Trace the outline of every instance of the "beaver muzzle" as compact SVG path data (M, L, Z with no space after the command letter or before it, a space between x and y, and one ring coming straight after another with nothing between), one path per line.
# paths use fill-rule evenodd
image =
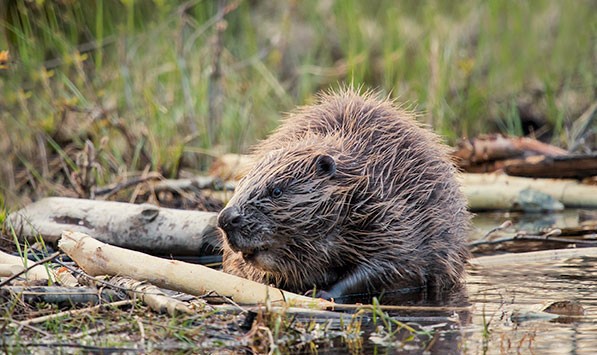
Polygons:
M218 216L217 224L219 228L223 231L228 242L231 248L236 252L241 251L240 242L241 234L240 236L240 231L243 224L244 218L239 208L235 206L230 206L222 210Z
M218 217L218 226L226 232L238 230L243 223L244 218L239 208L235 206L231 206L226 208L221 211Z
M241 252L243 257L247 261L251 261L255 259L259 253L267 252L270 246L270 243L258 242L249 237L243 235L242 230L245 223L245 219L240 209L235 206L230 206L221 211L218 217L218 226L225 234L225 236L229 245L234 252Z

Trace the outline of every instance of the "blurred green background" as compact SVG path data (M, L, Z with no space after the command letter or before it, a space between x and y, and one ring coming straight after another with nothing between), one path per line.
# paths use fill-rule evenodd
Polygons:
M0 6L0 51L8 50L8 58L0 67L0 200L13 200L34 190L33 197L61 192L46 182L61 174L66 185L69 172L76 171L75 154L88 139L98 148L98 185L105 184L118 175L147 168L171 177L179 176L183 168L198 172L208 167L212 157L227 152L246 152L249 146L275 128L282 113L313 100L315 92L345 83L379 90L403 103L452 144L459 138L495 131L513 135L530 134L564 147L568 145L570 124L597 98L597 2L593 0L533 0L525 1L479 0L443 1L393 0L217 1L115 0L4 0Z

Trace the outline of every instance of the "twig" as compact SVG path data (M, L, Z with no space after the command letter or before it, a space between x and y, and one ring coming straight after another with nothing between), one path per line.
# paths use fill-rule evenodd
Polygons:
M241 311L241 313L246 313L249 311L245 309L228 297L224 296L219 296L221 297L227 302L235 307Z
M20 321L12 319L9 321L14 324L16 324L22 327L27 328L34 331L39 333L45 336L46 337L51 337L51 334L29 324L25 324L21 321ZM19 328L18 333L20 330Z
M143 324L138 316L135 316L136 321L139 328L141 338L139 342L139 348L143 354L144 352L145 354L145 346L146 336Z
M109 354L110 353L140 353L142 350L134 348L118 347L100 347L80 344L78 343L19 343L20 348L35 347L57 348L66 347L71 348L82 349L87 350L93 353Z
M500 231L510 227L513 223L509 220L507 220L504 222L499 226L494 228L489 231L481 238L477 241L482 241L486 240L493 234L498 231ZM469 246L471 245L470 243Z
M80 309L65 311L57 313L21 321L20 324L35 324L63 317L64 316L71 316L88 313L105 308L110 307L118 307L135 303L133 300L122 300L124 301L119 301L97 305L96 306Z
M140 192L140 185L136 185L134 190L129 200L129 203L134 203L136 199ZM150 172L151 166L150 164L147 164L143 170L143 171L140 178L143 178L151 174Z
M124 182L111 185L94 191L96 196L100 196L105 195L105 198L107 198L122 190L132 186L136 185L152 180L160 180L163 178L162 175L156 172L151 172L143 176L135 178L131 178L131 179Z
M485 238L469 243L469 247L476 247L482 245L491 245L500 244L508 242L519 241L534 241L555 242L571 244L578 244L597 245L597 240L582 240L574 239L553 237L561 234L561 230L557 229L554 229L542 235L528 235L524 233L518 233L511 237L505 237L497 239L491 240L486 240Z
M68 335L70 339L77 339L102 332L108 329L108 325L102 325L97 327L80 332ZM122 323L118 323L119 327L124 327L122 326L130 327L130 324L127 322L120 322ZM109 325L111 332L115 332L117 328L113 325Z

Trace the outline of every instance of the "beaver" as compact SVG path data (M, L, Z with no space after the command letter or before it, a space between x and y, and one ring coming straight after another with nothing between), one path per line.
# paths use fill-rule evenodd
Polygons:
M218 217L218 226L223 232L223 268L225 272L295 292L318 290L327 298L337 298L352 293L369 293L424 286L445 289L461 283L469 253L465 242L470 216L456 178L457 171L439 137L417 123L414 115L373 91L364 92L349 87L320 94L315 105L302 107L289 114L278 129L253 149L255 163L238 184L234 194Z

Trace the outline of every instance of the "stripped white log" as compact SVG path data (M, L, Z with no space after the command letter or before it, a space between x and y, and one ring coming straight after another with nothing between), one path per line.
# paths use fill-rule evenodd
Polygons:
M533 189L548 194L568 207L597 207L597 186L584 184L572 179L540 179L508 176L504 174L490 173L486 174L461 174L462 190L468 200L469 208L477 210L510 209L514 207L520 192L526 189Z
M324 309L333 306L332 302L303 296L218 271L204 266L173 260L164 259L106 244L82 233L68 231L63 233L62 237L59 242L59 247L73 259L84 271L93 276L104 275L118 275L149 282L157 286L198 296L213 292L221 296L228 297L241 304L253 304L270 302L274 303L287 302L287 304Z
M590 247L586 248L579 248L559 249L539 251L519 253L512 253L499 255L476 257L468 261L473 266L488 266L505 265L518 264L541 263L551 263L573 258L590 257L597 257L597 247Z
M2 264L4 269L11 270L15 271L10 275L0 275L3 276L11 276L23 270L27 267L35 263L35 262L21 257L8 254L4 252L0 251L0 264ZM55 272L51 269L47 268L42 265L37 265L27 271L23 276L29 281L40 280L49 280L53 282L56 280L56 276Z

